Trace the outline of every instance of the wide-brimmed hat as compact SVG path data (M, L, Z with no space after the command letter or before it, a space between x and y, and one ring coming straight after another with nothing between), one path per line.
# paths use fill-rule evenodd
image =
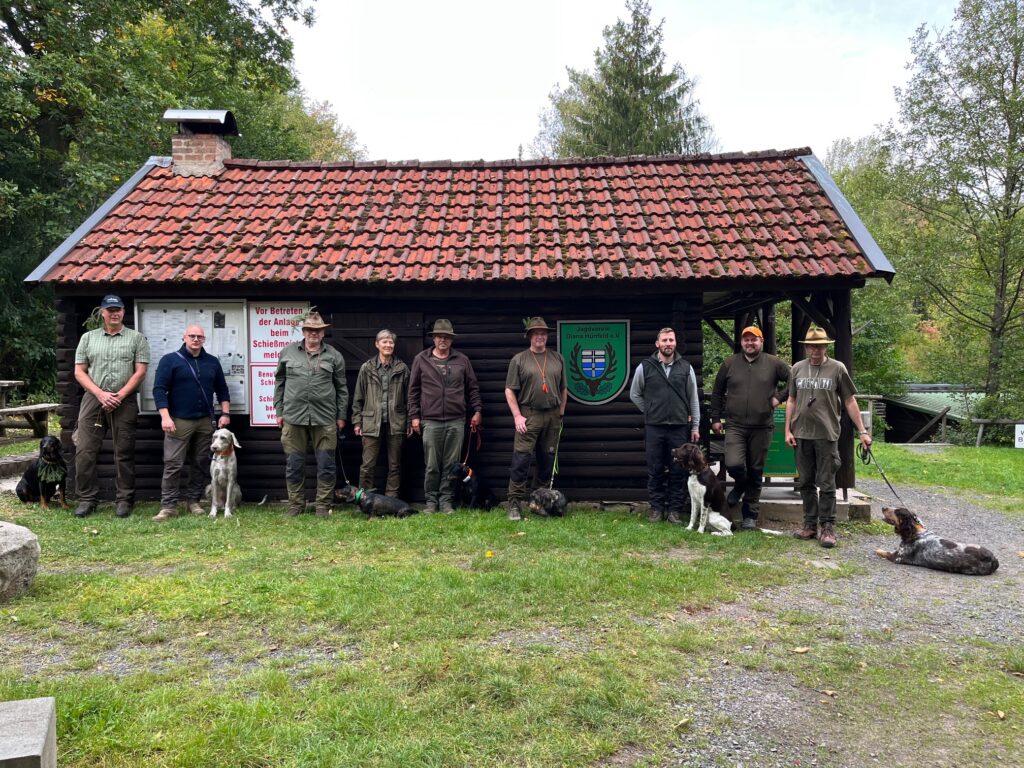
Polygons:
M744 328L741 333L741 338L745 335L750 334L762 339L763 339L763 332L759 327L751 325Z
M524 322L525 329L524 333L524 337L528 337L532 331L539 330L547 332L551 331L552 329L548 327L542 317L532 317L526 319Z
M324 329L329 326L323 320L319 312L311 311L307 315L302 321L301 326L302 329Z
M118 308L123 309L125 305L119 296L112 294L110 294L103 297L100 304L100 308L103 309Z
M830 339L825 331L821 328L817 326L811 326L807 333L806 338L800 343L812 345L825 345L833 343L835 340Z
M447 319L436 319L431 331L431 335L445 335L453 337L457 335L454 331L451 321Z

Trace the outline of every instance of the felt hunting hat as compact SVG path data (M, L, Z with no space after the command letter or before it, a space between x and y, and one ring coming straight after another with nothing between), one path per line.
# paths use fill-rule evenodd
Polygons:
M315 311L310 311L301 323L301 328L306 329L321 330L327 328L328 326L323 320L319 312Z
M833 343L834 340L830 339L825 331L821 328L817 326L811 326L808 331L805 339L801 343L808 345L825 345Z
M547 332L553 330L547 326L543 318L539 317L532 317L526 319L524 322L525 329L524 333L524 337L528 337L532 331L539 330Z
M109 294L104 296L100 304L100 309L120 308L123 309L125 305L119 296L113 294Z
M751 325L744 328L741 333L741 337L750 334L763 339L763 333L759 327Z
M447 319L436 319L431 331L431 335L445 335L453 337L457 335L454 331L451 321Z

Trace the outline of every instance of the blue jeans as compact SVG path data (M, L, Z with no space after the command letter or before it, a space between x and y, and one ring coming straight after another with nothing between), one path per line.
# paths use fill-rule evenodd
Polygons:
M687 477L681 466L674 464L671 455L672 450L690 441L690 425L655 425L647 424L645 428L645 443L648 480L649 501L652 512L675 512L681 515L689 505L688 491L686 485Z

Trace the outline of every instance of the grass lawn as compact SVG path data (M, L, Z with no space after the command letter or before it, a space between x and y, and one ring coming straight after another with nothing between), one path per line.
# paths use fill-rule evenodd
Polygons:
M1006 679L999 663L1024 666L1024 658L997 663L987 648L970 657L957 651L958 679L939 699L922 698L914 685L892 685L892 648L850 650L842 630L794 607L779 620L754 622L713 618L713 608L742 599L755 603L761 587L856 577L854 568L822 569L809 560L824 552L789 538L749 534L723 539L652 524L629 512L577 512L564 519L510 523L498 512L371 521L344 510L328 520L282 518L280 507L244 507L232 521L183 516L161 525L149 520L157 505L140 505L130 520L114 519L109 504L88 519L18 505L13 495L0 496L0 518L28 526L40 537L43 567L30 594L0 608L0 699L56 696L61 766L573 766L593 764L632 749L656 765L685 734L688 711L701 706L686 681L731 658L747 667L787 671L814 688L840 688L846 707L905 707L923 724L952 704L982 717ZM948 662L944 647L921 645L907 655L908 681ZM916 470L882 446L877 454L891 480L902 482ZM1001 705L1014 718L1024 717L1020 695ZM800 646L818 646L820 654L793 653Z

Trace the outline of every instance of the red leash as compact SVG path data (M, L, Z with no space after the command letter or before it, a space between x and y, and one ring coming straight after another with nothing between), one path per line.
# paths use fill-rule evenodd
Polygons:
M473 443L473 435L476 434L477 452L480 451L482 444L482 427L478 427L478 425L471 424L470 428L471 432L470 439L467 447L466 454L462 462L465 466L468 462Z

